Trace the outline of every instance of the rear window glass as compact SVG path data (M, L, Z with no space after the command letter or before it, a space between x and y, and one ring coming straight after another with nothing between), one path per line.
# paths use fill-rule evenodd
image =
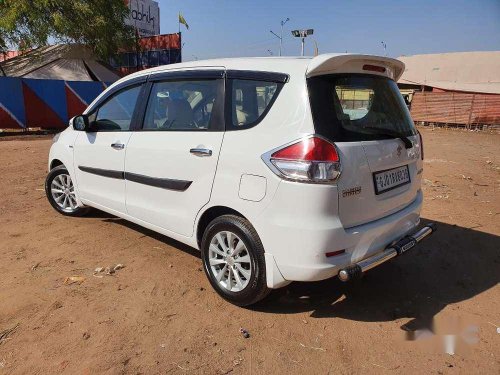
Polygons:
M275 99L282 84L274 82L251 80L232 79L232 98L231 109L232 127L236 129L247 128L252 126L259 122L265 115Z
M363 75L325 75L308 79L308 87L311 106L316 132L334 141L356 141L381 139L415 135L416 131L408 110L396 84L393 80L383 77Z

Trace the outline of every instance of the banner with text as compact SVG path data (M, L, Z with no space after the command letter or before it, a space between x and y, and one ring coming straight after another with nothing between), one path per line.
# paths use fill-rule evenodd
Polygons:
M149 0L126 0L130 11L129 17L125 19L125 23L137 29L139 36L142 37L151 36L160 34L160 12L158 2Z

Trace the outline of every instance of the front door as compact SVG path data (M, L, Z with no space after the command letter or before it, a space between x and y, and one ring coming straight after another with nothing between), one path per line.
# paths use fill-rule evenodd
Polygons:
M100 105L89 114L89 120L90 126L89 131L79 133L74 145L74 168L76 173L77 189L82 202L100 206L121 213L125 213L125 183L124 178L125 156L127 148L131 135L132 120L134 116L134 112L141 88L141 84L135 84L111 95L104 103Z
M143 129L133 134L127 147L125 166L126 196L126 205L129 215L172 232L186 236L192 236L195 218L199 211L209 200L224 133L223 114L223 86L222 72L200 72L199 77L193 73L189 79L164 76L159 80L153 82L144 118Z

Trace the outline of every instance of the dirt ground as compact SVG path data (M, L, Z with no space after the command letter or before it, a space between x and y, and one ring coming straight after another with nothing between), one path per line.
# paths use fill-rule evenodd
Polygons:
M0 139L0 374L95 373L292 374L367 373L500 373L500 161L500 135L427 128L422 130L425 142L424 205L422 220L438 222L438 231L419 248L369 272L358 282L343 284L334 279L316 283L296 283L274 292L260 304L249 309L235 307L222 300L212 290L202 270L198 252L167 238L98 211L85 218L67 218L56 213L47 202L43 188L50 137ZM413 341L404 340L406 332L427 328L434 318L435 336ZM119 263L126 265L113 276L93 277L93 269ZM444 352L443 340L453 340L454 333L457 345L454 356ZM86 277L82 284L64 285L65 278L74 275ZM16 330L2 338L1 331L17 326ZM241 326L251 333L246 340L239 332Z

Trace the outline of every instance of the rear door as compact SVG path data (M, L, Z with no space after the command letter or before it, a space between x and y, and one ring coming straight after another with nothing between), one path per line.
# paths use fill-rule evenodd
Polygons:
M162 73L150 77L150 92L144 116L143 126L141 130L133 133L128 145L125 164L126 196L126 205L128 213L134 217L167 230L186 236L192 236L196 214L209 201L224 133L224 72L222 68L217 70L206 70Z
M422 165L419 138L403 99L394 81L388 77L366 74L345 73L320 75L307 79L316 132L335 142L340 154L342 170L338 183L340 219L345 227L352 227L384 217L405 207L415 199L420 188L420 182Z

